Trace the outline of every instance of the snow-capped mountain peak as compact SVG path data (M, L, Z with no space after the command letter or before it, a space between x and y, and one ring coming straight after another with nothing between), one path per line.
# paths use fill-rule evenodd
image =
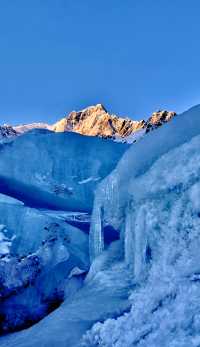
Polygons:
M136 120L126 117L122 117L112 114L110 114L102 104L96 104L98 105L91 106L79 111L73 111L63 118L54 124L51 125L43 122L19 125L13 127L11 126L5 125L0 128L1 136L4 141L34 129L46 129L55 132L73 132L88 136L97 136L103 138L108 138L118 142L124 142L131 143L135 142L146 133L157 128L163 124L171 120L176 114L176 113L172 111L160 110L154 113L145 121L144 119L140 120Z

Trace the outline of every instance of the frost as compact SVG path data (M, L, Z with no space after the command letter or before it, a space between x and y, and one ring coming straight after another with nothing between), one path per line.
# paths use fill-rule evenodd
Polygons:
M76 180L76 185L66 181L67 187L73 187L78 201L70 200L81 210L70 208L71 212L61 211L48 211L47 206L42 210L13 205L11 211L2 204L2 224L9 225L10 237L17 235L11 244L15 251L24 251L28 245L35 252L22 259L21 264L15 264L10 267L22 275L13 277L19 279L15 287L20 288L27 279L34 281L40 267L44 277L40 278L38 287L47 298L62 283L63 296L65 300L61 306L37 324L28 329L9 336L2 336L0 340L1 347L34 347L38 346L83 347L199 347L200 311L200 240L199 236L200 222L200 107L196 107L181 115L155 132L150 133L128 149L110 175L99 183L95 196L89 238L91 266L84 282L82 270L86 271L89 260L87 235L76 229L69 227L66 223L67 218L73 220L89 220L88 215L81 214L83 205L90 194L87 188L94 183L81 185L77 183L89 177L105 177L101 173L99 162L95 160L93 168L95 172L81 171L79 167L70 171L70 177ZM108 245L105 241L106 229L117 232L120 238ZM27 292L28 301L33 309L33 301L40 305L34 292ZM21 229L13 228L20 208L23 212L20 221ZM34 236L29 232L29 225L34 226ZM63 171L57 183L63 184ZM9 267L11 262L5 262L5 268ZM63 271L65 271L65 282L63 278ZM52 172L58 172L54 167ZM28 268L31 272L23 271Z
M174 125L182 126L182 129L167 125L173 129L170 140L165 138L159 143L158 152L162 148L162 155L158 157L151 153L156 158L149 167L145 165L145 169L137 165L137 176L132 173L136 170L134 166L130 176L132 158L135 154L132 147L124 156L112 176L116 174L118 187L115 191L116 196L111 192L110 201L117 202L115 210L107 213L106 207L108 198L105 193L111 178L106 179L97 194L96 201L97 208L104 209L104 219L112 225L118 225L124 240L125 260L138 286L132 289L130 299L132 306L131 310L118 318L107 320L103 323L98 323L84 336L82 345L89 347L130 347L135 346L150 347L190 347L199 346L200 308L200 257L199 253L200 243L199 233L200 227L200 152L200 136L196 136L196 130L192 133L192 128L188 127L187 136L190 132L191 137L186 140L185 135L180 137L185 126L184 122L191 124L194 114L188 112L188 119L183 116L181 125L174 120ZM179 141L184 143L174 148L164 148L166 141L177 144L177 136ZM195 129L199 129L200 123L200 118L195 117ZM105 194L100 197L99 195L103 188ZM129 162L129 171L125 168Z

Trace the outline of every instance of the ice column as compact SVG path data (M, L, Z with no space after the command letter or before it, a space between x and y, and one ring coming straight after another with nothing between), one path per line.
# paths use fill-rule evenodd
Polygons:
M146 219L145 208L141 206L140 210L135 213L133 208L130 203L126 211L125 224L125 235L124 239L125 257L125 261L127 265L131 270L136 280L139 280L144 273L145 273L146 263L147 236L146 235Z
M95 204L94 210L93 211L89 238L90 258L91 262L99 255L101 254L104 249L104 240L103 221L103 209L101 205Z
M124 223L125 227L124 234L124 248L125 262L128 267L131 268L132 271L134 271L134 214L132 210L131 212L131 206L129 205L126 210L126 214Z
M138 212L137 217L135 221L134 240L135 240L134 245L134 275L136 280L142 279L141 278L145 274L146 266L146 260L147 240L146 219L146 210L145 206L142 206Z

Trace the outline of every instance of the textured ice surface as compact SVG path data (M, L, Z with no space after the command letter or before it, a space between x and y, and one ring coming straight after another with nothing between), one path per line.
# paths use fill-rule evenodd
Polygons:
M130 347L134 346L147 347L198 347L200 342L200 296L200 260L199 253L200 243L199 239L200 217L200 183L199 179L200 169L200 108L196 107L181 115L155 132L148 135L140 142L133 145L123 156L116 168L98 187L91 221L90 246L92 265L83 285L77 282L76 274L81 275L80 263L70 269L69 276L72 281L65 286L66 300L59 308L32 327L24 331L6 336L0 338L0 347L53 347L57 346L70 347L86 346L91 347ZM105 233L106 226L120 233L121 239L111 244L107 250L104 249ZM97 173L88 173L79 179L79 183L92 177L99 177ZM82 335L96 322L91 331L87 333L81 342ZM90 180L77 186L83 187L94 181ZM49 218L52 217L48 213L39 211Z
M14 141L1 145L0 168L0 286L0 331L16 330L24 326L30 325L41 318L66 297L68 297L82 285L83 278L89 267L88 236L78 228L89 231L90 216L84 211L90 211L93 201L94 190L98 182L110 172L126 149L128 145L117 145L110 141L68 133L55 134L45 130L36 130L21 136Z
M32 206L77 211L90 211L92 208L94 191L98 182L110 173L128 146L127 144L117 144L110 141L93 137L83 136L73 133L53 133L46 130L34 130L17 138L11 143L2 145L0 149L0 192L14 197Z
M116 167L111 174L102 181L98 186L94 204L92 219L90 238L90 250L92 259L102 251L103 247L102 242L103 238L101 234L102 227L99 225L111 225L114 229L119 231L122 235L124 231L126 216L132 199L130 196L135 188L131 186L134 179L148 170L158 158L174 148L181 145L200 133L200 106L197 106L180 115L156 131L148 134L140 141L130 147L123 156ZM103 221L98 217L103 215ZM172 166L177 164L173 162ZM150 189L149 185L146 189Z
M154 150L154 161L149 166L137 167L137 174L130 176L126 169L127 162L132 163L132 149L124 156L118 168L123 176L118 176L123 191L114 191L124 200L120 202L120 207L124 206L124 211L120 212L119 219L123 218L121 231L124 235L125 253L126 264L132 272L134 279L139 285L132 293L131 297L132 307L130 312L116 319L111 319L103 323L96 324L93 328L84 338L83 346L124 347L140 346L145 347L198 347L200 342L200 257L199 253L200 241L199 233L200 224L200 135L195 137L200 131L200 111L198 107L181 116L181 125L178 121L178 118L166 127L172 127L171 137L168 143L173 144L174 148L165 147L166 137L160 138L159 148ZM108 221L115 224L117 217L112 215ZM155 153L163 148L162 155L157 158ZM156 133L165 133L165 127ZM195 124L195 131L189 125ZM124 194L125 184L128 194ZM180 138L178 147L176 137ZM135 173L135 166L131 172ZM150 153L152 159L153 153Z
M17 200L0 194L0 220L2 224L0 226L0 289L0 331L5 332L11 330L15 330L33 323L46 315L53 305L57 305L76 288L80 287L82 280L82 275L88 271L89 266L88 243L88 235L84 233L80 230L66 223L62 216L67 212L46 211L42 211L25 206ZM75 284L71 290L71 280L74 284L74 275L77 279Z
M117 256L108 250L101 262L103 266L98 266L98 273L96 273L87 280L82 288L69 298L56 310L41 321L29 329L0 338L0 347L35 347L39 346L46 347L80 347L80 340L85 331L98 321L103 321L107 318L120 315L121 313L130 308L130 304L128 300L128 296L129 290L132 285L132 279L129 273L121 262L117 259L120 252L118 248ZM111 264L108 263L111 256Z

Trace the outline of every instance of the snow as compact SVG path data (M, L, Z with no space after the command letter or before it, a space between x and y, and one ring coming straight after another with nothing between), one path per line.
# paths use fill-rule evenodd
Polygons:
M123 167L127 162L131 163L133 154L132 147L124 156L118 166L123 176L118 176L120 181L120 197L125 200L120 202L120 207L124 206L124 211L120 211L119 220L124 213L126 227L120 231L125 233L125 260L138 286L132 292L130 299L132 307L129 312L116 319L110 319L102 323L97 323L83 338L82 346L125 347L138 346L147 347L188 347L199 346L200 310L200 257L199 253L200 241L199 237L200 221L200 151L200 136L188 126L187 129L191 136L186 139L180 128L193 123L200 133L200 108L196 109L180 116L181 124L177 120L172 122L173 126L167 126L173 129L170 140L165 148L166 138L161 141L158 149L163 148L161 156L154 155L154 160L149 166L137 168L138 175L130 175ZM183 136L179 138L179 145L169 149L169 143L177 142L176 138L181 132ZM116 216L110 216L110 223L116 223ZM123 186L128 183L127 190L128 194L124 195ZM118 189L114 192L118 195ZM124 220L120 221L124 226ZM157 132L162 133L162 129Z
M114 140L115 142L131 144L136 142L142 139L143 137L146 133L146 128L142 129L141 129L125 137L116 136Z
M180 115L154 132L149 133L140 141L132 145L125 153L112 173L108 176L98 185L95 197L91 227L91 231L90 235L91 241L91 252L95 257L95 249L99 249L97 245L92 241L93 237L93 233L96 234L96 240L101 239L98 235L99 224L95 222L98 219L94 217L99 215L99 210L104 217L103 224L111 225L116 230L121 230L121 234L123 233L123 229L125 224L126 208L128 201L131 202L129 198L130 192L134 189L131 185L135 177L138 177L149 169L157 159L172 149L177 147L186 142L191 140L191 138L200 133L200 106L197 106ZM177 165L176 177L181 176L185 173L180 175L180 170ZM147 185L146 189L148 190L153 185ZM167 174L170 168L166 167ZM145 188L144 186L141 191L143 192ZM174 162L170 165L174 167ZM101 249L103 249L101 244Z
M58 347L133 347L198 347L200 339L200 240L199 236L200 222L200 105L184 113L129 147L121 158L124 148L108 168L100 170L97 162L93 163L96 148L91 150L88 163L82 152L77 153L78 161L77 168L67 146L67 153L62 162L71 159L69 166L62 165L69 176L62 169L59 177L59 166L54 156L54 149L49 145L51 153L46 156L44 173L40 166L36 169L44 180L44 186L26 175L19 178L18 172L14 172L15 182L9 175L10 168L6 168L4 178L7 182L16 183L17 190L21 187L24 194L24 186L29 178L32 185L38 189L40 198L46 203L42 210L24 205L0 203L1 222L8 230L9 241L15 236L10 247L21 254L31 249L31 254L22 259L20 265L13 260L5 263L4 269L15 271L22 276L4 277L8 290L23 287L27 278L35 281L35 276L39 267L42 271L36 286L37 291L48 298L58 289L62 289L65 300L61 306L29 329L0 338L0 347ZM71 187L78 196L64 199L66 208L61 211L49 211L46 205L53 198L42 194L49 183L48 171L52 173L58 187L62 190L59 194L65 194L65 189ZM93 199L89 186L95 182L91 179L84 184L77 183L93 177L105 177L111 170L111 166L115 169L102 181L91 188L96 190L91 220L88 251L88 234L66 224L67 219L89 219L89 214ZM9 308L18 302L28 304L29 313L35 314L34 304L42 309L40 296L28 288L25 296L18 296L16 301L7 302L6 308L9 315L13 310ZM105 242L105 227L113 228L120 238L108 246ZM35 134L27 134L15 140L14 144L23 142L29 147L34 139ZM61 208L60 200L55 201L54 209ZM63 140L59 139L55 153L59 150ZM41 152L48 153L48 148L39 147ZM88 274L83 278L89 267L89 251L91 264ZM9 160L7 154L3 151L4 160ZM17 215L21 226L16 225ZM39 136L47 136L47 144L49 132ZM14 278L17 283L9 283ZM67 213L71 198L72 204ZM34 169L29 162L29 169ZM79 167L80 157L83 161ZM113 146L110 155L114 153ZM120 157L119 163L114 167Z

